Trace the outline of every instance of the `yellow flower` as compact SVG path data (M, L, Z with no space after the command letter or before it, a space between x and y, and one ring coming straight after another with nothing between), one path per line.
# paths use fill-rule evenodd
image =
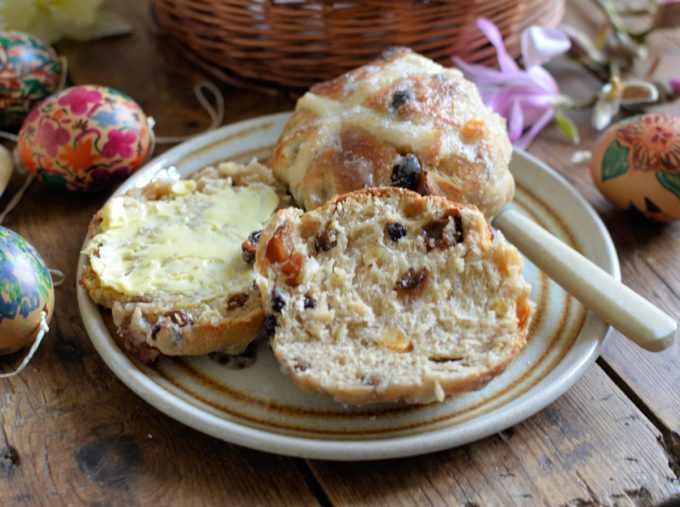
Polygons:
M55 42L63 37L82 40L109 35L129 32L129 25L118 18L99 10L104 0L0 0L0 28L7 30L17 30L31 33L48 43Z

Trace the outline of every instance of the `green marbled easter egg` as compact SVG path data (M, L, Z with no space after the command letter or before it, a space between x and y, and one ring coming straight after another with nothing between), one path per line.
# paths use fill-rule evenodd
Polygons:
M46 311L48 322L52 315L54 306L54 289L50 273L41 256L23 237L0 225L0 354L12 353L30 344L35 340L40 328L41 312Z

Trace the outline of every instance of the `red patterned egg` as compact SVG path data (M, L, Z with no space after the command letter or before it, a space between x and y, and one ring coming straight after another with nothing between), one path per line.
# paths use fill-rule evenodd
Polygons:
M0 127L5 128L20 125L36 103L58 90L60 82L62 69L60 61L55 51L48 45L31 35L15 31L0 31Z
M39 253L19 235L0 225L0 354L8 354L32 343L37 336L40 329L42 312L44 312L46 323L51 319L54 307L54 292L52 279L48 269Z
M66 89L49 97L34 108L24 122L19 132L19 157L28 170L46 183L76 191L100 190L112 182L118 181L138 169L147 159L152 148L151 132L147 118L137 103L126 95L111 88L92 85L84 85Z
M597 187L617 208L624 209L635 208L651 219L662 222L669 222L680 219L680 118L663 114L652 113L630 118L612 126L603 133L593 148L590 168L593 179Z

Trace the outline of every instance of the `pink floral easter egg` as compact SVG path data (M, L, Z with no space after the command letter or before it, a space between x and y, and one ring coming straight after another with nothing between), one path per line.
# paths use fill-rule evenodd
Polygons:
M57 55L53 48L31 35L16 31L0 31L0 128L19 126L23 120L36 103L53 93L58 89L60 82L62 67Z
M92 85L86 85L69 88L51 96L36 106L25 120L19 132L19 157L28 170L46 183L76 191L89 191L98 190L129 175L141 166L149 156L152 146L150 128L146 117L139 105L126 95L111 88Z
M665 222L680 220L680 118L663 114L651 113L627 119L612 126L603 133L593 148L590 168L593 179L598 188L617 208L624 209L634 208L642 212L646 217L656 221Z

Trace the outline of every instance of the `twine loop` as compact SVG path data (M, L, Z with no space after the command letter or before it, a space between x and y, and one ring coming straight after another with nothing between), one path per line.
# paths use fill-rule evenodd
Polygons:
M0 379L6 378L10 378L19 374L22 372L32 359L47 332L50 330L46 320L47 316L47 312L42 311L40 316L39 331L29 351L22 361L18 368L11 372L0 374Z

